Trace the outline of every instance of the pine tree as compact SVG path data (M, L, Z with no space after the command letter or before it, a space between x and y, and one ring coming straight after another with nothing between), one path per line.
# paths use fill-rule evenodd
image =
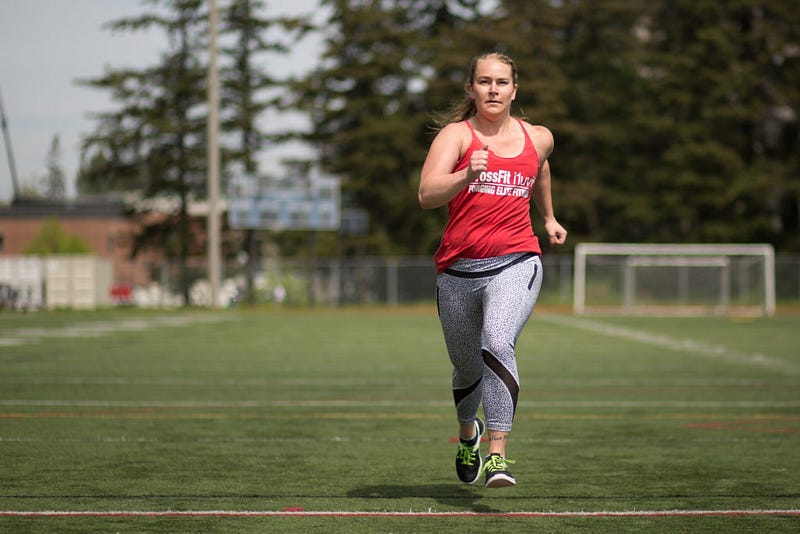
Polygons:
M649 220L643 220L653 239L687 241L765 241L781 245L785 218L783 199L798 199L797 170L800 68L800 13L781 0L723 2L700 0L691 2L665 0L655 4L650 13L646 39L650 114L662 117L648 152L657 163L645 176L645 188L651 195Z
M46 162L47 172L43 179L43 188L45 199L60 201L66 199L66 178L61 163L61 154L60 139L57 134L52 139L50 148L47 155Z
M357 2L344 0L327 0L322 2L330 14L324 28L327 44L321 66L295 85L295 105L309 113L313 129L308 138L319 150L320 161L325 170L343 179L343 197L351 207L365 208L369 213L371 230L369 248L370 253L415 253L429 250L432 244L430 216L419 209L416 199L418 176L425 153L423 148L430 140L430 85L438 74L433 64L437 57L447 58L446 42L452 42L455 49L453 28L476 15L478 2L402 0Z
M83 160L91 165L81 173L79 183L83 190L138 189L147 197L167 196L177 198L178 212L155 222L143 221L144 229L135 241L134 253L148 247L158 246L177 261L181 271L179 288L187 303L191 281L187 261L189 256L200 248L191 238L188 205L191 199L204 196L206 183L205 140L206 133L205 92L206 68L198 52L205 49L207 19L202 0L151 0L151 4L161 8L137 17L119 20L109 24L113 30L132 31L156 27L164 31L167 37L168 49L161 57L158 65L140 70L107 70L105 76L86 82L90 86L111 91L113 99L121 106L115 111L101 114L97 131L84 140Z
M222 34L234 37L233 45L222 46L221 53L231 61L222 70L222 105L227 112L222 122L222 129L239 140L226 151L228 164L233 164L237 170L253 177L259 173L258 155L267 143L281 141L281 136L270 135L262 130L258 120L269 108L279 108L280 90L288 82L258 67L256 62L259 57L271 54L286 54L292 45L311 28L305 20L296 17L268 18L261 16L267 6L260 0L233 0L224 15ZM246 228L242 248L247 256L246 280L247 284L247 298L250 303L255 302L254 285L254 275L260 260L259 230ZM267 37L274 28L278 30L279 39L269 41Z

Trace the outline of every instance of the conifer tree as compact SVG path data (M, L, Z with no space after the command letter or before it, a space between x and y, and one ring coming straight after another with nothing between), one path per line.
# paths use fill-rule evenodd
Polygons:
M96 131L84 138L78 185L81 192L139 191L146 199L161 198L176 199L177 210L156 223L145 217L142 233L135 240L134 253L149 247L159 247L180 265L179 287L187 302L191 279L186 261L191 255L205 255L205 244L195 239L188 212L189 202L206 196L206 147L207 3L203 0L149 0L150 11L141 15L112 22L108 27L115 31L160 30L166 35L167 47L155 65L141 69L107 69L103 76L83 82L89 86L110 92L117 108L98 115ZM221 126L226 135L222 147L223 168L235 162L247 173L258 172L258 154L272 138L262 131L258 119L267 108L277 105L276 96L268 90L282 87L282 80L270 75L255 59L261 53L285 53L292 42L308 30L302 18L265 18L266 4L259 0L232 0L220 4L223 37L231 37L221 45ZM273 27L282 29L279 38L270 41L267 37Z
M50 200L63 200L66 196L66 178L61 163L61 154L60 137L56 134L52 139L46 160L46 164L47 172L43 179L44 197Z
M267 18L263 16L267 6L262 0L233 0L224 13L222 34L233 37L233 44L221 46L222 55L229 59L222 68L222 107L225 112L222 122L222 129L232 135L236 141L226 150L226 164L233 164L234 171L254 176L260 173L258 156L268 143L281 142L281 135L271 135L264 131L259 120L268 109L279 107L281 90L288 82L278 74L270 72L267 61L267 68L259 67L258 60L271 54L285 54L289 52L291 45L301 38L311 27L302 17ZM245 229L242 247L247 256L246 281L248 302L254 302L254 275L260 260L260 232L255 229ZM274 39L268 37L273 34L279 36Z
M708 0L685 2L664 0L651 6L646 27L646 78L648 111L653 119L649 146L643 147L655 164L643 177L644 189L650 193L648 213L640 219L652 239L709 242L743 241L770 242L779 245L800 242L785 231L786 221L797 220L798 180L798 115L800 111L800 12L781 0L724 2Z
M344 198L353 206L369 210L371 230L369 248L370 253L416 253L430 249L430 218L419 210L415 194L419 172L424 156L423 146L429 142L430 83L437 74L432 62L439 55L447 57L447 43L454 38L453 28L477 15L478 1L439 1L401 0L358 2L343 0L323 0L330 15L325 24L326 46L320 66L295 85L295 105L308 112L313 126L309 139L319 150L320 161L325 170L342 178Z

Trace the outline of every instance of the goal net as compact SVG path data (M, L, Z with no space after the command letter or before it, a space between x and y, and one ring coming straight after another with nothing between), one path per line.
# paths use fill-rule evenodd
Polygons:
M680 244L637 244L586 243L577 245L575 253L573 312L580 315L594 313L688 315L734 314L773 315L775 308L774 250L771 245Z

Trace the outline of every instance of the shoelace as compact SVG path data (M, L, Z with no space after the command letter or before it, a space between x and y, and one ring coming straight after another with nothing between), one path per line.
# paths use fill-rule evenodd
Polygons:
M461 464L468 466L472 466L477 458L477 453L473 449L473 448L461 442L459 448L457 452L457 458Z
M491 455L488 459L484 465L484 470L488 472L498 471L502 471L506 470L508 464L514 464L515 461L506 459L498 455Z

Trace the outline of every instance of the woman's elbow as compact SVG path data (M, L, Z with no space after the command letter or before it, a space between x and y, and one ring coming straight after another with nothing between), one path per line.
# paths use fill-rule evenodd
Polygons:
M419 204L422 209L429 209L427 200L423 194L419 192L418 196L418 200Z
M439 207L443 204L437 202L429 196L424 193L421 190L418 194L418 200L419 204L422 209L434 209Z
M421 186L418 190L417 200L421 208L426 209L428 209L429 202L426 194L422 187Z

